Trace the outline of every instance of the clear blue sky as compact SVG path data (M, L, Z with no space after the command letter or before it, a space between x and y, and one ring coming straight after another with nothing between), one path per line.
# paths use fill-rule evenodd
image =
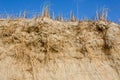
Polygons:
M60 14L64 16L65 18L69 18L68 17L70 13L70 11L73 11L75 15L79 17L80 18L87 17L92 19L93 18L94 18L96 10L99 10L104 7L107 8L108 8L109 13L108 14L110 20L114 21L118 21L119 18L120 20L120 0L0 0L0 14L2 13L13 14L17 14L24 11L24 10L28 11L28 14L31 15L35 13L35 12L39 12L41 11L43 6L47 4L49 4L51 8L50 8L52 13L53 10L56 15ZM78 5L78 11L79 15L77 15L77 3Z

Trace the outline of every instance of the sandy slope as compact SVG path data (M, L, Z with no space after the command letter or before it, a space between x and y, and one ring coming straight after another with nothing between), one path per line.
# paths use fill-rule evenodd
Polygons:
M111 22L97 21L91 21L69 22L62 22L53 20L46 18L41 19L37 18L38 19L28 19L7 20L0 20L0 80L120 80L120 26L117 24Z

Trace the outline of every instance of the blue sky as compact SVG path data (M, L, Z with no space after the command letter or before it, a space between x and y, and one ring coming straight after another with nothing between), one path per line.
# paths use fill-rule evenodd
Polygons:
M87 17L91 19L93 19L95 15L95 13L98 9L98 11L102 8L104 8L102 7L108 8L108 16L109 20L116 21L118 21L120 18L120 0L0 0L0 14L4 14L2 13L9 14L19 14L25 10L27 11L28 15L32 15L36 13L37 12L41 12L43 7L43 6L48 4L50 7L50 11L53 12L54 10L55 15L59 15L58 14L62 15L66 18L68 18L71 10L72 11L73 11L76 17L77 15L78 17L78 18L82 19L83 17ZM77 8L78 10L78 15L77 12Z

